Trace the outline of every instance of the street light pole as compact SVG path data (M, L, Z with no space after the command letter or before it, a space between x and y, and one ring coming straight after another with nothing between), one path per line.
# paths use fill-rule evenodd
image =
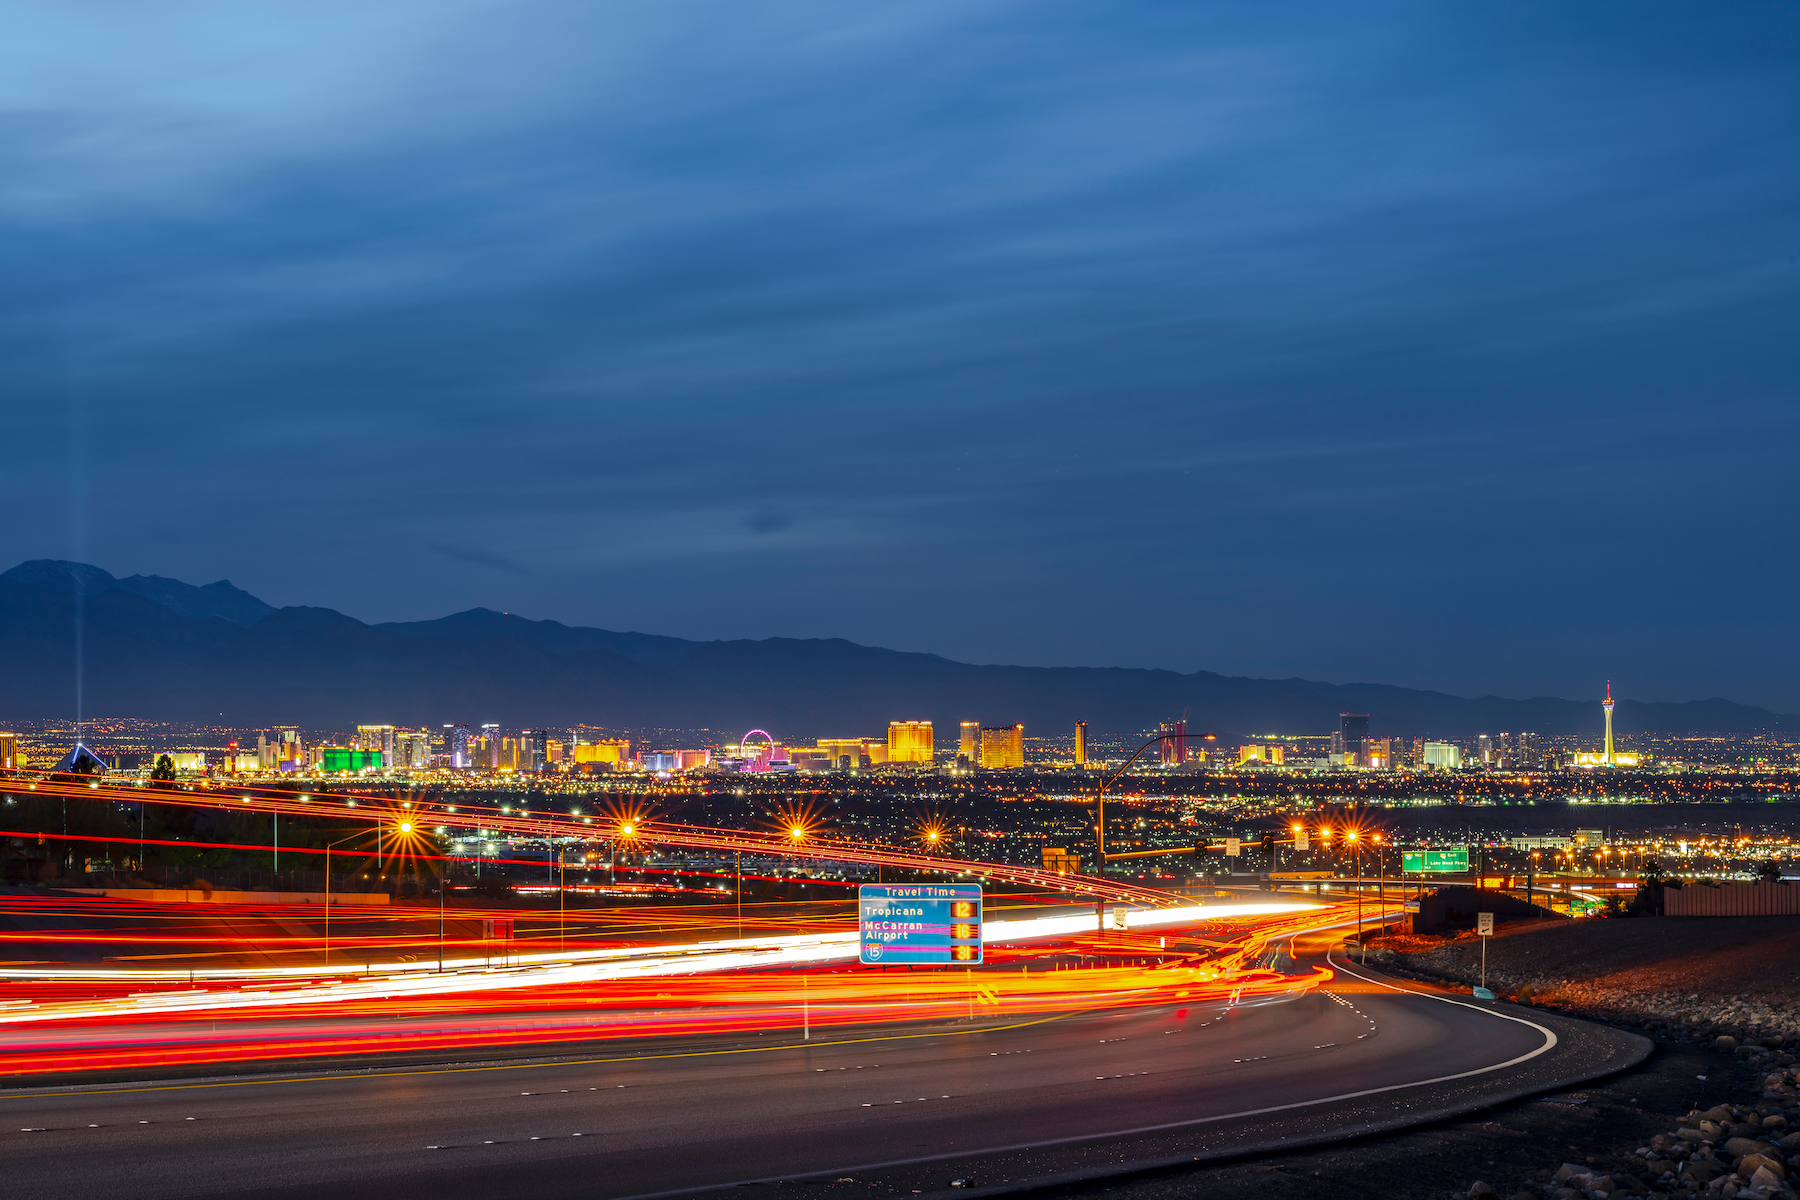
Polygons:
M1173 738L1193 737L1200 740L1213 740L1214 734L1163 733L1150 738L1133 753L1123 766L1102 782L1096 796L1096 817L1097 875L1104 879L1106 874L1106 867L1104 801L1107 790L1122 777L1143 753L1152 746Z
M328 844L325 849L324 911L325 925L324 965L328 972L330 964L331 939L331 850L337 846L365 835L367 830L362 830Z
M1387 925L1386 920L1385 897L1385 868L1381 842L1381 836L1378 832L1372 836L1377 859L1378 879L1378 899L1380 914L1381 928L1385 931Z
M325 890L324 894L325 924L325 938L324 957L325 969L329 971L331 947L331 934L330 930L331 908L330 873L331 851L337 846L362 836L366 836L367 830L362 830L330 843L325 847ZM401 834L410 833L412 826L410 822L403 822L396 827ZM379 824L376 828L379 837L382 828Z

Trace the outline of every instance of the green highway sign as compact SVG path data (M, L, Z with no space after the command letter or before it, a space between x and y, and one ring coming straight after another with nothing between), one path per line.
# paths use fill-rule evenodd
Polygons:
M1467 847L1452 850L1411 852L1402 852L1402 870L1406 873L1443 873L1466 872L1470 869Z

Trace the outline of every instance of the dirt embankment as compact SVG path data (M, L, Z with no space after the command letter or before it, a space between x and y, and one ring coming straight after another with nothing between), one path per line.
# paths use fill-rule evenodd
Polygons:
M1725 1035L1773 1044L1800 1044L1800 916L1740 918L1650 918L1573 921L1519 921L1500 924L1488 947L1486 984L1499 995L1699 1041ZM1481 940L1470 933L1451 938L1400 936L1370 941L1369 962L1403 973L1473 985L1481 975Z

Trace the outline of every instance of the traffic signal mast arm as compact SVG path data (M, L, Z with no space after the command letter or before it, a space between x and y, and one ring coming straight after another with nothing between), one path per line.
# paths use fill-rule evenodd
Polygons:
M1139 747L1127 761L1102 783L1096 798L1096 845L1098 860L1097 874L1104 879L1106 861L1115 858L1145 856L1141 854L1109 855L1105 849L1105 830L1104 803L1107 790L1123 776L1144 752L1152 746L1177 737L1184 739L1188 737L1209 741L1214 740L1215 734L1194 734L1165 732L1152 737Z
M1223 841L1174 848L1113 853L1105 856L1108 861L1126 859L1217 851L1228 849L1227 843ZM1243 844L1248 845L1293 845L1297 839L1291 838L1275 839Z

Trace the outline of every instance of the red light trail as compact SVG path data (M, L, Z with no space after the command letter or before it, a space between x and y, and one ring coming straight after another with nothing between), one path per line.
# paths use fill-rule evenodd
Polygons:
M11 963L0 986L0 1070L19 1075L518 1047L588 1054L608 1042L670 1034L774 1032L955 1018L1018 1022L1097 1007L1269 1000L1319 985L1330 971L1290 975L1258 965L1271 945L1300 931L1339 923L1349 909L1280 902L1196 907L1174 894L1129 883L935 855L873 844L819 836L810 812L786 810L775 833L748 833L657 821L637 811L607 817L510 815L280 793L115 787L38 778L35 793L105 803L144 803L325 818L387 831L393 858L444 861L414 830L434 826L482 829L512 836L609 843L618 851L654 847L932 872L1025 890L989 893L988 963L976 970L857 967L853 907L837 900L751 904L745 937L723 937L724 911L717 905L565 911L457 908L447 917L437 905L332 903L334 965L321 966L320 904L162 904L67 897L0 901L0 939ZM1152 907L1129 914L1130 930L1095 931L1095 915L1060 898L1069 895ZM724 879L725 873L639 862L582 869ZM160 839L155 845L261 851L265 846ZM70 834L67 841L127 843L137 839ZM64 840L52 831L15 831L7 835ZM286 854L324 853L295 845Z

